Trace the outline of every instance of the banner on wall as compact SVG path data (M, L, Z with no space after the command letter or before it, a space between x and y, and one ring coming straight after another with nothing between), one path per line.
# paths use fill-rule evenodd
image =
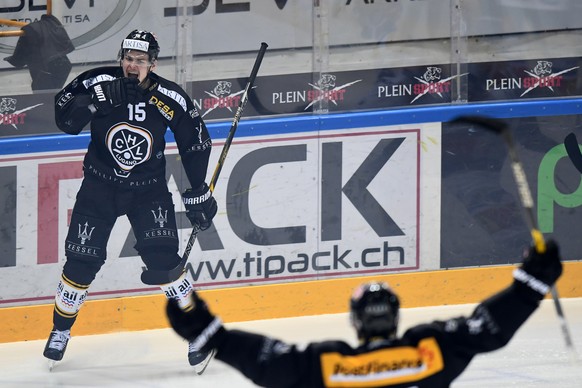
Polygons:
M314 81L310 73L257 77L253 91L245 108L245 117L270 116L275 115L338 112L445 104L450 104L453 89L460 83L469 82L469 102L504 101L515 101L536 98L555 98L582 95L582 85L579 58L521 60L470 64L466 73L450 74L451 66L439 64L425 66L336 72L324 74ZM38 94L0 97L0 137L61 133L54 123L54 96L51 92ZM205 121L220 120L232 120L247 82L246 78L200 81L191 83L192 99Z
M451 66L441 64L396 68L336 72L323 74L314 81L311 73L270 76L258 76L244 113L244 117L271 116L275 115L355 111L446 104L450 104L453 90L461 83L469 83L469 102L506 101L516 101L537 98L555 98L582 95L582 85L579 58L521 60L470 64L466 73L451 74ZM54 123L54 96L51 92L38 94L0 97L0 137L61 133ZM189 85L194 104L199 110L204 120L231 120L235 113L247 82L246 78L195 81Z
M199 235L187 266L198 287L234 286L353 276L438 268L438 229L427 232L420 245L423 220L438 217L440 180L429 178L439 175L440 155L440 124L423 124L411 126L387 126L264 136L240 139L232 146L214 193L219 203L219 212L212 227ZM14 156L0 158L1 201L12 210L2 220L8 225L19 225L15 232L0 242L0 275L5 281L0 305L35 303L51 301L64 259L64 241L68 228L69 217L82 176L81 163L84 151ZM141 284L139 276L143 264L132 248L135 242L127 218L121 217L115 226L108 247L108 260L91 287L92 296L130 295L158 291ZM181 205L180 194L187 186L175 146L170 146L167 159L168 181L177 207ZM182 209L178 208L177 219L183 247L188 239L191 227ZM216 162L221 144L217 142L211 166Z
M33 135L57 133L61 133L55 123L54 114L54 95L46 93L38 94L11 96L0 96L0 137L28 136Z
M450 103L452 86L455 81L467 75L450 75L450 66L434 65L398 68L336 72L323 74L314 81L311 73L276 76L268 76L258 77L255 83L256 88L249 98L249 104L245 111L245 116L253 116L283 114L301 114L313 112L321 113L388 108L392 107ZM234 80L217 80L196 82L192 83L193 99L205 119L231 118L246 84L245 78Z
M469 64L468 87L468 100L472 102L506 100L519 100L533 98L553 98L577 96L582 94L582 84L580 80L580 69L582 62L581 58L539 58L541 59L495 62L477 63Z

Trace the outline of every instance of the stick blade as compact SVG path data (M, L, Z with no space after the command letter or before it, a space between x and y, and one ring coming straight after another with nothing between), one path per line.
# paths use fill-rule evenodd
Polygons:
M476 115L466 115L462 116L458 116L449 123L458 124L469 124L479 126L494 132L500 134L507 130L507 125L505 121L498 119L484 116Z
M188 257L186 254L175 268L167 270L161 270L147 269L147 267L142 267L143 271L141 275L141 280L144 284L149 285L158 285L170 283L178 279L182 274L184 270Z

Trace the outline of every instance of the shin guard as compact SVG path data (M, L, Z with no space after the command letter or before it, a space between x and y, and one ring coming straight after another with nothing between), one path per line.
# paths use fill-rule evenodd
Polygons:
M71 328L81 307L85 301L88 294L89 285L83 285L77 284L71 281L63 275L57 287L54 310L54 326L60 330L66 330Z
M192 297L191 297L193 289L193 282L188 272L184 271L180 277L176 280L170 283L165 284L159 286L165 294L168 299L175 299L178 303L180 308L185 311L190 311L193 307Z

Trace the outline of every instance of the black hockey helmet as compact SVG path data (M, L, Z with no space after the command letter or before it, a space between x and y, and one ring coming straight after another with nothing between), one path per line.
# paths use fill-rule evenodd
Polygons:
M350 302L350 320L357 332L359 339L367 342L373 338L392 338L396 333L399 317L399 309L400 303L397 296L385 282L371 282L369 283L364 283L354 290Z
M147 52L150 60L152 62L156 60L160 51L160 47L156 37L153 33L146 31L136 29L129 33L127 36L122 42L118 57L119 60L123 59L127 50L133 50Z

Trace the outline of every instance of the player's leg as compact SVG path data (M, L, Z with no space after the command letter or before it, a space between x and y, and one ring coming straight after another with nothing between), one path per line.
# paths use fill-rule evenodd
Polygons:
M66 259L56 293L53 316L53 327L43 353L45 357L55 361L61 360L63 356L70 338L70 331L83 304L88 294L89 286L106 260L106 247L115 219L113 210L105 208L112 206L107 200L106 194L89 182L84 181L80 190L72 214L69 228L65 243Z
M55 361L60 361L63 357L67 345L70 338L70 331L75 322L78 313L85 301L88 294L88 290L90 285L101 265L94 266L83 261L79 261L79 258L73 255L68 256L56 292L53 314L53 328L48 339L43 353L45 357ZM77 282L70 279L69 275L75 279L88 279Z
M178 239L174 206L170 193L164 187L144 193L135 206L128 214L137 242L135 247L148 269L158 271L168 271L176 268L181 263L181 258L178 254L179 243ZM169 283L158 284L168 299L176 299L181 308L188 312L192 307L193 280L188 272L183 271L179 277ZM189 362L195 369L198 374L202 373L210 361L215 352L200 352L190 346L188 353Z

